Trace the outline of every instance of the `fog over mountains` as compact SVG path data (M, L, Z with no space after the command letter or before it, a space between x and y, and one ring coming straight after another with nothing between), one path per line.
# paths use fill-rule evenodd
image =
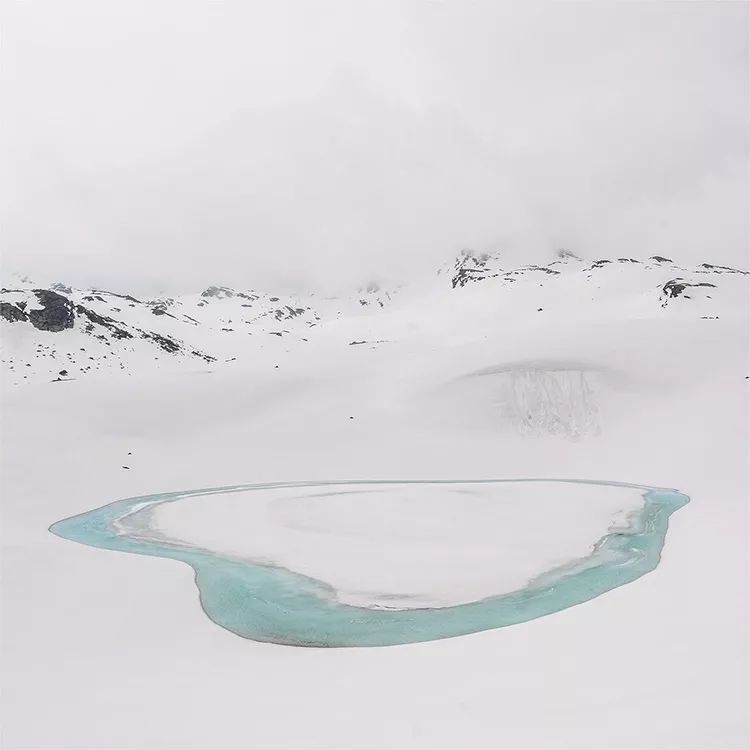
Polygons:
M11 4L4 14L4 71L0 92L14 117L5 119L0 149L7 167L0 179L4 267L80 287L121 288L135 295L184 294L208 282L291 290L355 286L369 278L403 280L469 246L480 253L502 248L514 264L542 263L556 247L573 247L584 257L678 256L684 264L746 265L748 239L748 5L741 3L460 3L442 2L309 4L285 0L260 5L198 4L180 8L140 3Z

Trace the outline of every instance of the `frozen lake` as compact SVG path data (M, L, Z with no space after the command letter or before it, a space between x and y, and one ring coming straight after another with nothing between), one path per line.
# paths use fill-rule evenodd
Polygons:
M395 645L456 636L525 622L582 603L646 574L658 565L670 514L688 502L688 497L676 491L614 482L528 479L512 480L337 481L252 484L128 498L54 524L50 530L59 536L93 546L184 561L194 569L202 607L212 621L244 638L289 645L326 647Z

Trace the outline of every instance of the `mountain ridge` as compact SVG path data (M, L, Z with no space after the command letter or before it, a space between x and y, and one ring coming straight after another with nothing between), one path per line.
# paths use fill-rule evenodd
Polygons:
M15 288L0 288L0 321L3 337L2 371L16 382L80 377L101 370L142 371L147 365L189 367L221 364L246 355L250 359L273 338L282 341L285 350L321 335L321 330L346 331L342 344L384 343L390 336L378 331L377 315L402 316L402 329L395 324L396 338L447 306L456 306L455 318L482 304L482 312L507 307L515 315L542 313L552 305L557 315L576 310L585 312L593 304L593 314L600 314L610 299L640 318L675 313L696 319L715 320L737 308L739 283L749 272L706 262L690 269L662 256L584 260L568 250L560 250L548 265L529 264L516 267L506 265L502 253L476 253L465 249L452 261L439 268L432 281L387 288L373 282L340 296L275 294L211 284L199 292L151 299L99 288L79 289L58 281L44 288L24 276ZM474 303L470 301L480 288L484 290Z

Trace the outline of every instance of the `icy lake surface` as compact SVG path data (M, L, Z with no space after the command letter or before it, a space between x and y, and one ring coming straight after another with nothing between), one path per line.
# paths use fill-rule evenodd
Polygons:
M50 530L61 537L97 547L181 560L194 568L202 607L212 621L245 638L288 645L330 647L394 645L450 637L524 622L584 602L652 571L659 562L670 514L689 501L678 491L612 482L531 479L527 480L452 480L299 482L244 485L169 493L125 499L54 524Z

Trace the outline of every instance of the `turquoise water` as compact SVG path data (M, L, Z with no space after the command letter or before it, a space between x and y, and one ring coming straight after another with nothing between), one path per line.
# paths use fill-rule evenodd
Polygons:
M446 638L522 623L579 604L636 579L655 569L659 562L671 514L690 500L679 491L614 482L530 479L526 480L450 480L298 482L242 485L168 493L124 499L53 524L49 531L61 537L95 547L180 560L193 567L202 609L213 622L240 636L258 641L297 646L326 647L387 646ZM628 526L606 534L597 542L590 557L570 563L539 576L522 589L470 603L450 607L409 609L374 609L338 603L327 584L282 568L229 558L218 553L172 542L139 539L116 533L113 522L139 508L202 495L299 487L330 487L343 484L403 486L419 484L461 484L482 485L538 481L621 487L640 490L645 501L641 510L629 518Z

